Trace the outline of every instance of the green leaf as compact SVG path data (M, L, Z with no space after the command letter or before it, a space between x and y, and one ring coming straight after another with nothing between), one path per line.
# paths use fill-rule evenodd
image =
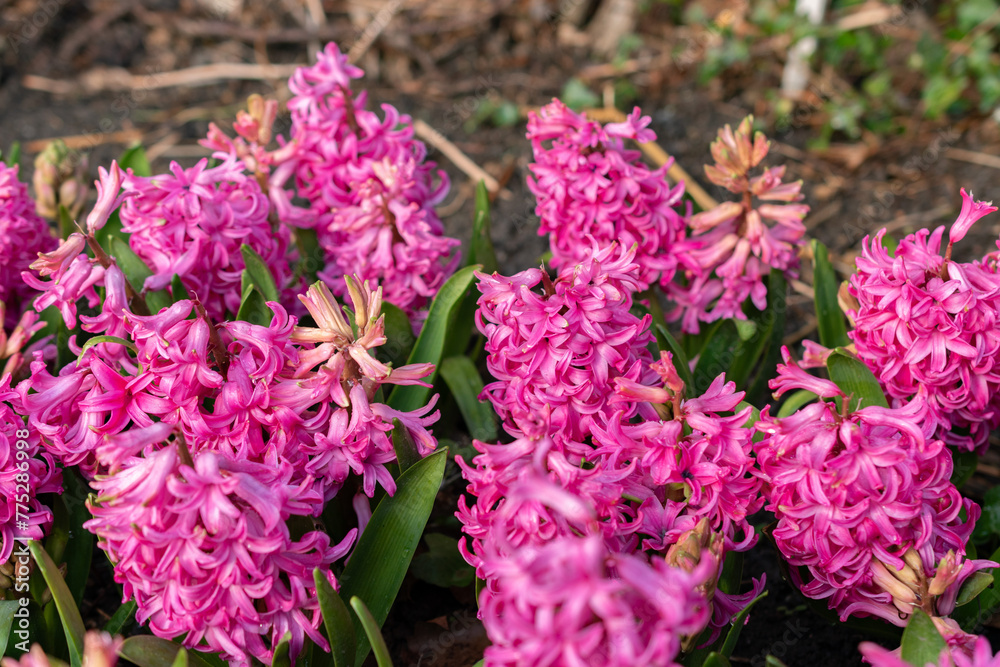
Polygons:
M73 219L65 205L61 204L58 205L57 216L58 230L60 237L64 239L73 233L77 231L76 226Z
M69 538L66 550L62 558L67 567L66 584L77 605L81 605L90 571L93 554L94 535L83 527L83 523L93 518L84 501L92 491L86 482L72 469L63 470L63 483L64 491L58 499L68 512Z
M82 358L86 350L96 345L104 343L113 343L123 345L133 352L137 352L137 347L130 341L126 339L109 335L99 335L88 339L81 348L81 352L77 359Z
M991 573L981 570L976 572L963 583L959 591L956 602L956 606L962 606L967 604L976 598L994 583L994 577Z
M243 291L241 303L236 318L238 320L243 321L262 326L268 326L272 318L272 314L266 303L264 298L259 290L254 288L251 281ZM244 270L243 275L247 276L248 272Z
M953 460L953 470L950 482L959 489L972 477L978 466L978 456L975 451L965 451L959 450L953 447L949 447Z
M464 559L458 549L458 540L438 533L429 533L424 536L424 540L429 550L414 557L411 569L414 576L424 581L443 588L464 587L472 584L476 577L475 571Z
M847 335L846 322L838 301L838 292L840 284L836 277L833 267L829 260L826 246L813 238L812 247L814 262L814 295L820 341L823 346L830 348L846 346L851 342Z
M383 317L384 330L387 342L377 349L377 354L385 361L396 367L404 365L412 351L415 340L409 319L403 310L387 301L383 301L381 310Z
M210 663L204 659L196 652L190 652L186 650L178 643L150 635L137 635L125 639L118 653L122 657L140 667L177 667L177 661L184 660L191 667L210 667ZM178 654L182 653L186 654L183 658Z
M719 577L718 584L719 589L728 594L738 594L742 581L744 557L743 552L733 551L725 555L723 569Z
M8 656L7 649L14 621L14 615L21 605L18 600L0 600L0 655Z
M951 105L958 101L969 82L968 76L956 76L950 72L944 71L933 75L926 82L922 94L922 99L925 109L924 113L927 118L935 119L945 113Z
M348 598L356 596L368 601L378 625L384 623L401 584L428 519L436 496L442 482L447 453L443 449L432 454L411 467L398 478L396 494L382 499L361 536L340 579L341 595ZM360 628L356 628L357 649L355 665L360 665L369 652L368 639Z
M112 635L117 635L122 634L123 630L128 623L134 619L137 606L135 600L133 600L123 603L113 615L104 627L104 631Z
M177 653L175 658L172 664L172 667L189 667L188 651L182 647ZM286 646L286 658L287 656L287 644Z
M418 449L409 432L399 419L393 418L393 422L392 438L395 455L400 469L400 473L404 472L413 465L420 461L421 459Z
M315 229L296 229L294 232L296 244L299 250L299 258L297 270L300 274L306 277L306 282L311 285L317 281L317 273L325 267L325 254L319 243Z
M785 663L778 658L770 654L767 654L765 662L765 667L786 667Z
M713 652L708 655L703 663L703 667L730 667L731 663L726 656L716 652Z
M585 108L594 107L598 106L600 102L598 96L594 93L578 78L572 77L566 83L563 88L562 93L559 97L569 108L575 111L579 111Z
M474 221L468 259L466 265L480 264L484 273L491 274L499 270L491 235L491 219L489 194L484 182L480 181L476 185Z
M928 664L937 664L941 651L947 647L946 642L937 629L930 618L923 610L916 607L903 633L901 645L901 658L906 662L915 667L924 667Z
M331 650L335 667L351 667L354 663L356 648L355 629L350 612L342 599L332 587L324 573L320 568L315 568L314 573L314 581L328 640L331 646Z
M14 141L11 145L11 147L4 158L4 163L9 167L19 166L21 161L21 154L22 154L20 142ZM19 171L19 177L23 179L25 176L23 169Z
M730 629L721 648L721 653L727 657L731 657L734 651L748 614L752 607L760 600L767 596L768 592L766 590L756 597L734 618Z
M42 311L40 319L47 324L33 338L33 340L52 335L56 347L56 358L55 363L56 369L62 369L74 358L69 348L69 331L58 308L53 305Z
M883 391L874 375L868 367L845 348L837 348L827 359L826 365L831 379L850 399L850 409L855 410L870 406L877 406L888 408L888 403Z
M359 597L353 595L350 602L371 645L378 667L392 667L392 661L386 644L380 630L380 625L375 619L369 609Z
M484 389L484 383L475 365L467 356L446 358L441 364L440 373L455 399L469 432L474 439L489 442L495 441L498 437L494 410L490 404L480 401L478 397Z
M686 387L694 388L694 380L687 355L682 347L663 324L657 323L655 326L655 333L658 346L660 351L669 351L672 355L672 361L681 379L685 384Z
M259 290L266 301L275 302L280 302L280 293L269 268L259 254L251 247L244 243L240 249L245 265L245 269L254 285Z
M788 417L806 405L818 399L816 394L807 390L798 390L787 397L779 409L776 416L780 418Z
M287 631L273 651L272 663L272 667L291 667L290 648L291 632ZM178 666L174 667L186 667L186 665Z
M752 371L763 355L764 359L759 376L771 377L780 354L780 347L784 332L784 317L787 306L787 284L781 271L775 269L771 271L768 281L767 307L762 311L757 310L751 302L748 306L748 321L754 324L756 328L753 335L742 338L735 350L733 363L727 373L727 380L734 382L738 388L744 387L749 379ZM752 395L748 390L748 397Z
M136 176L147 177L152 175L151 168L144 149L141 144L136 144L126 149L122 154L118 161L119 166L123 170L131 168Z
M410 355L407 363L433 363L436 367L440 364L445 345L445 339L455 326L455 315L475 279L474 272L480 268L477 264L459 270L442 286L431 305L427 319ZM388 405L394 409L406 412L415 410L426 405L433 389L416 385L403 385L395 388L389 396ZM433 383L436 373L436 372L426 379L428 383ZM370 601L370 597L360 596Z
M72 595L58 569L40 543L36 541L29 541L29 548L32 556L48 587L59 614L69 648L70 660L73 667L81 667L83 654L85 627Z
M686 393L690 396L696 396L702 394L720 374L729 370L734 363L737 346L741 343L739 330L733 320L725 320L715 331L702 350L694 371L694 382L693 389Z
M173 302L190 299L190 295L187 290L178 274L175 273L171 281L171 290Z
M1000 609L1000 587L994 586L985 589L972 601L976 604L969 604L956 608L950 616L967 632L977 634L982 632L984 626ZM995 562L1000 562L1000 547L987 559ZM995 582L996 568L978 571L993 576Z

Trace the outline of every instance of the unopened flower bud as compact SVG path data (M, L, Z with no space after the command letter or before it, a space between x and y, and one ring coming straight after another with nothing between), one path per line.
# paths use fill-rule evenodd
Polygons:
M87 194L87 185L84 177L86 169L86 160L70 150L62 140L54 140L35 158L35 170L33 179L36 201L36 209L39 215L53 219L57 218L59 205L65 206L72 218L78 217L83 208Z
M265 146L271 141L273 124L277 116L278 104L276 100L265 100L260 94L253 94L248 97L247 104L248 110L237 112L237 120L234 124L234 128L239 135L248 141L256 143L261 146Z
M911 614L914 608L920 606L921 602L920 594L922 573L918 574L908 565L904 565L902 569L888 568L880 561L873 557L870 568L876 584L891 595L894 606L901 612L905 614Z
M934 576L930 583L928 591L931 596L941 596L955 582L961 573L963 566L962 561L952 549L941 559Z

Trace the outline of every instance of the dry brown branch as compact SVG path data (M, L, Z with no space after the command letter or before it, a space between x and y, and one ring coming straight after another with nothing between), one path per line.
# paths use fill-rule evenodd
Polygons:
M351 47L348 53L349 62L356 63L368 50L377 38L382 33L402 7L404 0L388 0L373 18L357 40Z
M480 167L442 134L420 119L415 119L413 123L415 134L432 146L437 149L457 167L474 181L482 180L491 194L500 191L500 185L496 179ZM507 192L506 196L511 196L511 193Z
M1000 169L1000 156L997 156L979 152L955 148L950 148L945 151L945 156L954 160L966 162L997 169Z
M99 133L71 135L53 137L29 141L24 144L24 153L34 154L42 151L51 142L58 139L63 140L68 148L76 150L93 148L94 146L106 144L126 144L139 141L143 138L143 133L138 130L124 130L110 133Z
M299 65L287 64L265 65L246 63L219 63L165 72L153 73L145 75L134 75L126 70L118 68L95 68L84 73L75 81L54 79L29 74L23 77L22 84L25 88L62 95L130 90L149 90L183 86L195 87L208 85L228 80L283 80L291 76Z

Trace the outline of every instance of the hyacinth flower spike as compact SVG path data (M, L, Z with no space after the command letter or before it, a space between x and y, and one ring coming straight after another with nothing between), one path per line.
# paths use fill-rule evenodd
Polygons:
M1000 306L1000 252L972 262L955 262L951 257L953 244L962 240L976 221L997 209L988 203L978 202L962 189L962 210L950 231L943 258L940 253L945 229L922 230L901 240L893 257L883 245L884 229L864 242L856 273L849 279L848 296L853 300L847 313L855 324L850 334L859 356L873 371L893 405L900 405L924 389L928 410L927 419L936 437L962 449L984 452L991 432L1000 425L1000 339L997 313Z

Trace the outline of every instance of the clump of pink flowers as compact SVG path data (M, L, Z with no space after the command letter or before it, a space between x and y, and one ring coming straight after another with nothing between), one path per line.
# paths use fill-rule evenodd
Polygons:
M706 165L705 172L711 182L741 197L738 201L728 201L690 217L690 256L696 266L685 274L683 283L669 285L668 293L677 305L668 317L681 321L683 330L688 333L698 333L701 323L727 318L746 319L742 306L749 298L760 311L767 306L767 288L763 281L774 268L790 278L798 277L798 252L804 241L805 228L802 221L809 209L808 205L796 203L801 200L801 182L782 183L785 166L772 167L755 176L750 174L766 157L770 144L761 132L752 132L752 117L746 117L734 131L727 124L711 147L714 165Z
M483 397L489 399L510 435L537 435L536 422L544 422L544 428L560 439L582 441L589 433L592 424L607 421L615 409L608 400L618 376L645 383L655 376L648 367L651 358L646 346L653 339L648 330L651 317L639 318L629 312L637 282L636 248L613 244L600 249L592 245L592 259L566 270L554 281L541 269L529 269L511 277L477 274L481 293L476 325L486 337L487 364L491 375L497 380L485 387ZM634 417L639 406L631 405L623 418Z
M962 497L950 480L953 459L944 444L920 428L927 405L922 395L895 409L869 405L856 410L851 401L834 383L809 375L794 362L785 347L777 377L769 383L779 397L792 389L805 389L824 399L840 399L842 407L829 400L817 401L784 418L773 417L766 406L756 427L767 436L754 447L763 480L767 506L779 519L772 535L805 596L824 600L844 619L851 615L875 615L902 627L914 609L921 609L931 616L945 616L954 609L959 587L976 570L997 565L989 561L965 559L965 547L980 512L978 505ZM797 573L800 566L809 572L804 578Z
M346 295L345 276L357 275L363 280L376 280L383 287L386 300L401 308L418 324L438 289L458 266L458 240L444 236L444 226L433 208L446 196L449 184L446 174L426 158L426 146L415 138L411 119L389 105L382 105L383 118L366 108L366 92L352 93L350 82L362 74L332 42L318 56L316 65L299 68L290 80L292 126L287 161L273 172L271 186L279 220L296 226L314 228L325 255L326 266L320 275L338 295ZM298 208L279 190L291 178L298 196L308 201L308 208Z
M25 427L22 420L11 407L11 403L16 404L17 396L10 388L10 375L4 375L0 380L0 500L0 565L6 563L12 552L15 539L41 539L53 518L52 510L39 500L39 495L62 492L61 470L57 468L52 456L41 448L37 436Z
M684 183L669 187L665 176L670 163L651 170L640 161L640 151L624 148L624 141L651 142L657 137L647 127L651 121L636 108L624 122L603 126L570 109L558 99L529 115L527 136L531 143L535 161L529 167L528 187L537 199L536 213L540 218L539 235L550 235L553 268L560 270L585 262L593 253L591 238L603 248L615 242L627 247L636 246L635 262L640 266L635 278L640 292L658 283L669 283L686 255L681 251L691 204L683 205Z
M396 483L386 467L396 460L390 434L397 419L423 456L437 445L427 427L437 419L432 404L412 412L399 412L375 400L381 385L418 383L434 369L428 364L391 368L371 355L385 341L381 290L347 279L353 324L322 282L300 297L316 326L302 327L278 303L268 303L273 315L268 325L213 318L200 300L182 299L154 315L137 315L132 308L141 302L112 258L106 255L91 235L107 220L101 213L84 233L75 234L36 264L51 280L38 280L43 300L57 293L61 306L85 332L107 336L91 346L72 345L79 358L52 375L39 352L31 366L32 376L18 386L17 406L48 453L65 465L77 465L101 495L90 505L94 518L87 525L115 565L115 578L138 604L138 614L161 637L185 636L185 645L219 652L234 664L249 664L251 657L267 662L286 631L291 633L291 655L299 654L307 637L324 647L312 575L316 566L326 570L350 550L356 530L335 546L321 529L291 536L287 520L297 517L311 522L354 475L358 480L354 503L362 524L370 513L367 502L379 484L392 494ZM115 170L102 174L105 214L129 194L117 195ZM77 302L97 287L103 288L104 298L96 315L77 315Z
M976 200L962 189L962 211L950 230L945 255L940 254L945 227L921 231L903 238L892 257L883 244L884 230L871 239L865 238L855 274L850 277L849 292L857 304L848 314L856 326L850 333L860 357L870 367L895 405L900 405L923 389L927 407L927 418L937 438L966 450L986 451L990 432L1000 426L1000 275L997 253L965 264L951 260L952 245L963 238L973 223L997 208Z
M481 596L481 616L494 643L487 655L498 664L669 664L705 626L713 627L712 638L763 589L759 581L747 595L730 595L714 589L726 550L747 550L757 540L746 518L761 506L760 481L751 474L749 408L736 409L744 395L720 377L703 396L687 399L669 353L653 364L644 344L649 343L649 316L641 320L628 312L637 285L635 251L611 245L552 280L539 269L508 277L480 275L479 325L487 338L488 366L497 380L484 390L516 440L508 444L474 443L479 455L469 464L459 459L475 504L460 500L458 515L472 544L460 547L486 585ZM588 613L586 599L608 596L608 604ZM661 594L671 599L669 614L658 606ZM629 612L617 604L627 598L635 604ZM544 592L557 585L566 590L559 595ZM565 618L560 624L541 619Z
M9 332L15 328L23 312L29 308L29 301L34 295L33 288L21 280L21 275L36 258L39 252L47 252L56 246L57 242L47 222L36 214L34 200L30 197L27 186L18 179L18 166L11 167L0 163L0 300L4 305L5 311L0 325Z
M130 247L154 273L136 290L158 290L169 288L175 275L179 277L187 291L200 299L209 315L217 319L238 311L241 298L241 275L246 266L239 248L245 243L261 257L280 288L290 284L291 272L287 254L290 237L288 228L269 219L269 201L255 178L246 174L244 163L231 157L211 169L205 158L188 170L175 163L170 164L170 173L146 178L129 173L123 184L127 196L120 210L123 231L128 234Z

